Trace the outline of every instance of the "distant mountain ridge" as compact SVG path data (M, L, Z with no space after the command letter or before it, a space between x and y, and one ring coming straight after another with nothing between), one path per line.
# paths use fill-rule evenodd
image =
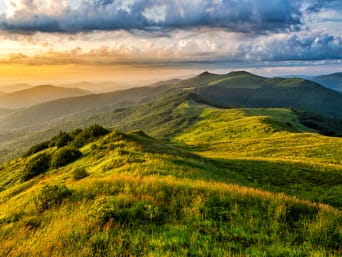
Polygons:
M342 117L342 94L333 90L325 88L314 82L298 78L266 78L242 71L219 75L206 72L192 78L184 80L175 80L165 81L145 87L135 88L108 93L88 95L84 96L56 100L40 104L14 113L1 122L0 131L32 127L32 129L44 127L43 124L58 119L60 123L62 118L67 116L73 120L83 119L93 115L109 112L116 109L128 107L151 101L158 98L180 93L184 91L188 92L192 92L200 96L204 100L214 106L226 108L231 107L265 108L270 107L293 108L317 113L324 115L338 117Z
M315 82L299 78L267 78L263 77L243 71L238 71L222 75L213 74L208 72L205 72L193 78L179 82L178 86L190 90L216 106L238 108L246 107L249 108L266 108L270 107L291 108L314 112L324 115L336 117L342 117L342 94L333 90L324 87Z
M0 86L0 91L4 92L5 93L12 93L16 91L19 91L31 88L35 87L34 86L29 84L23 83L16 83L18 84L3 85Z
M28 108L17 110L0 117L0 152L5 157L14 150L19 151L18 144L25 142L26 147L30 146L31 142L35 143L45 138L61 130L87 126L95 123L109 127L113 127L122 130L129 127L135 129L143 129L153 123L161 129L164 125L180 127L192 120L183 120L181 116L176 119L171 118L171 123L164 117L170 117L168 111L162 114L161 110L169 103L166 99L183 95L185 92L196 96L197 102L219 108L286 108L306 111L332 117L342 118L342 94L338 92L321 86L314 82L298 78L266 78L242 71L221 75L205 72L190 79L163 81L149 86L99 94L94 94L78 97L61 99L39 104ZM144 118L144 112L139 110L147 110L142 104L160 102L147 111L152 115L149 119L151 123Z
M72 97L81 96L92 94L90 91L88 91L76 88L68 88L60 87L49 85L42 85L31 88L22 90L0 96L0 108L9 108L13 109L18 108L23 108L35 105L42 103L64 98Z
M312 80L328 88L330 88L340 92L342 92L342 72L338 72L331 74L323 75L312 78Z

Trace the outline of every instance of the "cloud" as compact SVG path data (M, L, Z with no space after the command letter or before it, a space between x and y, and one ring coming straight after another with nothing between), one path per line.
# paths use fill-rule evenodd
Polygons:
M262 37L252 42L248 42L240 45L239 54L240 58L243 58L247 60L272 60L270 61L281 60L337 60L342 59L342 37L323 33L324 34L304 34L276 35L272 37Z
M0 19L0 28L5 31L25 33L42 32L81 32L97 30L145 30L154 31L208 27L222 28L231 31L245 33L254 33L259 34L271 32L292 31L298 30L302 22L302 10L301 1L279 0L268 1L260 0L194 0L190 1L174 0L84 0L74 9L67 1L53 0L8 0L10 8Z

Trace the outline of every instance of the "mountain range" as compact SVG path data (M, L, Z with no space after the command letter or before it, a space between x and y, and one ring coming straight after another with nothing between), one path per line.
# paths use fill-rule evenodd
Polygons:
M83 96L61 99L39 104L31 107L13 111L9 114L0 116L0 135L2 159L17 155L30 145L46 139L61 130L83 127L96 123L125 131L129 128L141 129L145 127L144 119L146 115L155 114L156 117L150 119L151 124L159 121L161 116L156 113L163 111L163 102L173 95L177 98L179 94L189 93L194 95L205 104L221 108L288 108L301 110L331 117L332 121L325 120L318 125L319 118L315 117L313 123L311 118L305 123L319 130L332 131L335 135L340 125L334 125L332 130L330 124L340 124L333 119L342 117L342 94L333 90L325 88L314 82L298 78L266 78L241 71L222 75L205 72L189 79L165 81L148 86L100 94L91 94ZM153 109L138 115L139 111L145 108L141 104L157 105ZM168 123L159 123L160 127Z
M23 108L35 105L43 102L47 102L63 98L79 96L91 94L91 92L83 90L76 88L68 88L58 87L50 85L42 85L22 90L11 93L5 94L0 96L0 108L7 108L12 109L19 108Z
M342 72L337 72L339 73L335 73L326 75L317 76L312 78L312 80L328 88L330 88L340 92L342 92Z

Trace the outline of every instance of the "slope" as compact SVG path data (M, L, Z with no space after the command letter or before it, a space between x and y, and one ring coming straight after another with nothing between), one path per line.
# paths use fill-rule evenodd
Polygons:
M99 82L90 82L84 81L82 82L66 84L58 85L60 86L70 88L78 88L96 93L100 93L111 92L125 89L133 87L130 84L111 81Z
M84 120L80 124L76 121L68 123L70 131L79 125L88 126L99 120L105 126L124 131L142 129L149 134L159 138L168 140L173 138L173 142L182 147L195 152L215 162L215 166L219 166L225 169L232 167L240 173L241 166L248 174L242 173L250 179L235 180L237 176L229 176L235 182L243 185L252 186L278 192L285 192L289 194L328 203L334 206L342 206L342 202L340 172L342 167L341 160L341 149L342 139L322 136L315 131L301 124L297 114L285 109L246 109L242 110L236 109L227 110L214 108L207 105L197 96L192 94L182 94L168 97L154 102L94 117ZM48 138L41 138L41 134L33 135L30 142L42 142ZM55 132L49 131L52 135L64 128L58 127ZM272 177L272 183L264 182L271 179L265 177ZM27 134L21 138L27 140ZM271 176L277 171L277 177ZM304 183L300 179L305 175ZM241 160L248 160L241 165ZM30 144L26 140L25 144ZM17 147L22 147L23 143Z
M232 170L216 166L215 162L153 139L142 132L122 133L114 131L81 148L82 156L73 162L57 169L51 168L44 173L22 182L23 169L36 157L42 153L55 155L59 150L53 146L31 156L15 160L1 166L0 219L1 255L13 256L28 255L53 256L133 256L137 255L150 256L182 256L186 255L199 256L259 256L338 255L342 241L341 221L342 217L340 212L328 206L301 200L281 194L277 194L226 183L240 177ZM82 170L84 176L75 176Z
M72 115L69 117L64 117L55 121L51 121L39 130L31 132L29 129L21 131L11 131L3 133L0 137L1 144L0 147L0 162L16 157L22 154L24 150L30 146L46 140L50 137L62 130L71 130L77 128L83 128L91 125L97 123L103 126L115 128L124 131L139 129L144 130L151 134L160 138L166 139L190 124L191 120L198 116L195 111L192 116L184 116L179 113L175 112L175 108L182 103L188 98L188 94L181 94L164 98L148 103L128 108L115 109L113 106L114 110L103 114L93 115L90 113L84 113L84 115ZM118 99L123 99L119 94ZM156 91L151 90L151 94ZM135 99L133 94L132 99ZM118 104L120 107L120 100Z
M12 93L18 91L29 89L35 86L32 85L23 83L16 83L18 84L5 85L1 85L0 87L1 91L4 91L6 93Z
M38 86L7 94L3 96L0 96L0 108L22 108L27 107L38 104L43 102L47 102L58 99L79 96L91 94L89 91L82 90L77 88L67 88L59 87L48 85L41 85L43 86Z
M14 111L10 109L6 109L0 108L0 117L3 116L8 115L12 112Z
M152 131L158 125L167 129L166 125L175 126L185 117L178 117L177 123L173 117L169 116L168 123L157 122L163 120L156 110L142 111L145 107L139 107L132 111L125 108L149 102L182 92L194 92L205 102L213 106L222 107L287 107L301 109L320 113L324 115L339 116L342 109L342 95L335 91L327 89L316 84L302 79L268 79L245 72L234 72L223 75L218 75L205 72L198 76L185 80L174 80L157 83L149 87L136 88L109 93L59 100L34 106L23 110L18 111L4 117L0 117L0 151L1 155L0 161L16 156L21 153L23 149L37 142L35 139L44 140L60 130L87 126L95 122L106 126L124 130L130 128L146 130L148 126L152 128L147 132L160 136ZM333 130L327 130L326 124L317 124L322 122L314 121L313 127L323 131L327 131L329 135L339 135L339 125ZM154 114L154 119L150 119L150 125L144 121L143 117L149 113ZM154 107L163 109L163 99ZM323 123L329 123L328 127L332 127L334 120ZM311 126L311 118L306 124ZM191 118L182 123L190 122ZM166 132L162 137L167 138Z
M342 92L342 72L338 72L338 73L329 74L327 75L323 75L312 78L312 80L326 87L337 91Z
M292 108L304 110L335 117L342 117L342 94L332 90L328 89L308 80L292 78L293 79L273 78L264 78L245 72L233 72L226 75L216 76L205 74L198 77L207 77L211 81L204 85L198 84L193 91L201 96L214 105L225 107L233 107L264 108L274 107L281 108Z
M171 89L169 85L165 85L157 87L143 87L117 91L110 93L86 95L86 96L62 99L36 105L16 112L12 115L1 121L0 131L8 131L22 129L26 131L34 130L45 126L54 119L63 119L74 114L77 116L81 115L86 118L92 114L99 114L117 108L123 108L152 100L166 93Z
M327 163L336 165L342 168L341 156L342 158L342 138L330 137L319 135L316 131L301 124L296 113L286 109L220 109L209 107L204 107L198 120L174 138L175 141L185 143L206 156L215 157L224 156L227 152L231 158L248 158L261 159L284 160L291 162L293 160L310 163L321 164Z

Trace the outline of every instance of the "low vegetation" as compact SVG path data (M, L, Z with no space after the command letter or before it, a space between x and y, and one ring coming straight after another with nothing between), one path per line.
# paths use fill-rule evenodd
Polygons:
M34 200L35 206L38 212L40 213L45 211L53 207L57 207L60 206L63 200L64 199L68 197L72 194L70 190L63 184L59 184L61 185L45 185L43 186Z
M50 157L48 154L44 153L38 155L33 157L29 160L25 166L23 173L23 180L26 181L40 174L42 174L46 172L49 168L50 164Z
M79 180L84 178L88 176L89 176L89 174L84 167L78 167L74 169L73 174L73 179L75 180Z
M98 126L59 133L52 141L66 143L37 146L23 157L0 165L0 235L1 241L0 256L23 256L27 255L48 256L341 256L342 247L342 184L341 175L342 139L318 135L317 130L304 125L297 114L287 109L219 109L208 106L206 102L185 94L180 98L170 97L158 114L151 111L157 106L163 106L162 101L144 105L141 109L122 110L111 114L121 116L129 115L131 121L120 125L134 129L133 117L141 122L146 118L146 130L163 139L172 138L171 142L154 138L140 130L122 133L114 130L110 132ZM23 181L26 168L41 161L43 155L49 157L47 169ZM149 121L156 126L148 127ZM147 111L145 116L138 116Z
M54 153L54 154L51 161L51 167L56 169L57 168L62 167L68 164L73 162L82 156L82 154L77 148L71 147L63 147Z
M340 137L342 136L342 119L324 117L324 116L313 113L295 110L296 115L297 114L299 119L302 124L308 127L316 130L320 132L321 134L329 136Z

